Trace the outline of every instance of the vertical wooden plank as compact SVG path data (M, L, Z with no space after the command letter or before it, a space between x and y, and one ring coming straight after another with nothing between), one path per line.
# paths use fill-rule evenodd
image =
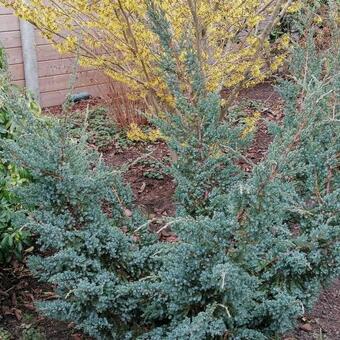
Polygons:
M33 25L26 21L20 20L20 28L22 47L24 67L25 80L25 84L27 88L35 97L39 102L40 94L39 81L38 74L38 70L37 55L35 41L35 29Z

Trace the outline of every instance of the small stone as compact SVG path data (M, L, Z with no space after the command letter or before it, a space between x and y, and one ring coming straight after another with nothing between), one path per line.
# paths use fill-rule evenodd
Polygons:
M132 217L132 211L128 209L124 209L124 213L126 217Z
M75 327L75 323L73 322L72 322L68 324L67 327L69 329L71 329Z
M121 229L123 233L127 233L128 231L128 227L127 226L123 226Z
M312 330L312 326L308 323L302 325L301 324L299 328L304 331L307 332L311 332Z
M141 193L145 190L146 186L146 184L144 181L138 192Z

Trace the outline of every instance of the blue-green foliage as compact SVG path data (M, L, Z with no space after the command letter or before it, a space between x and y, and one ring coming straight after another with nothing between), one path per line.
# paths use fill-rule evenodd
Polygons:
M159 37L163 49L160 64L165 79L169 89L175 100L175 112L164 112L158 118L154 117L152 121L167 138L167 142L177 158L172 168L172 173L177 183L176 194L179 214L195 216L200 215L212 215L216 208L212 203L217 193L228 192L230 185L245 176L235 164L249 143L249 139L239 139L243 126L234 122L231 115L227 121L221 121L221 101L220 94L207 91L204 77L194 49L183 36L181 46L176 47L172 42L171 28L162 11L153 5L151 0L148 6L148 13L152 29ZM180 55L184 57L184 62L179 65L178 60ZM224 152L227 144L228 152Z
M11 155L13 161L17 166L24 167L31 172L32 182L16 191L17 195L22 198L22 203L28 214L21 215L22 224L28 225L31 230L39 235L38 241L43 252L47 252L49 256L35 256L30 258L30 263L33 273L45 281L57 285L57 293L60 298L54 301L41 303L40 307L43 312L54 318L65 320L72 320L86 332L97 337L116 338L120 332L124 333L139 327L138 322L148 306L142 303L153 294L152 290L143 280L152 275L159 262L157 254L161 244L155 242L156 238L151 234L145 233L146 227L142 228L140 232L134 233L135 229L147 223L134 208L130 189L123 185L118 173L106 167L100 157L86 147L86 136L79 141L70 137L67 132L67 127L63 127L57 122L51 123L35 120L26 127L26 132L13 141L5 141L3 145L6 155Z
M270 339L294 327L297 318L313 304L322 286L339 274L340 250L339 205L340 181L338 169L339 132L339 50L325 51L321 56L310 41L308 48L297 48L292 61L292 81L285 81L278 87L285 104L285 118L282 124L269 126L274 138L265 160L254 167L251 174L245 174L236 165L237 155L243 148L239 130L228 121L219 126L219 96L207 93L193 49L188 47L185 73L192 81L191 91L196 94L196 102L188 102L189 95L182 90L174 69L170 30L162 12L150 4L149 11L150 19L163 44L164 54L162 65L169 87L177 99L177 115L166 115L164 122L157 122L165 135L169 137L169 144L179 157L172 169L178 184L179 213L171 222L179 240L171 244L157 242L146 230L147 223L134 207L130 190L121 182L119 175L106 168L98 156L86 148L84 140L71 139L60 125L46 126L40 122L31 123L19 139L2 144L6 155L13 155L13 162L30 170L34 182L17 192L27 210L36 207L26 222L38 235L44 256L30 258L31 269L41 280L55 284L58 299L40 303L41 312L51 317L74 322L82 330L98 339L190 339L194 340L217 339Z
M168 25L158 23L165 19L160 11L150 6L150 11L154 24L154 30L159 36L164 48L163 70L171 90L177 101L178 116L159 122L162 132L170 138L170 145L177 154L178 160L172 172L178 183L178 204L186 208L180 212L187 217L172 225L180 240L164 260L160 275L161 295L155 302L159 315L168 315L171 321L169 325L158 328L150 333L152 338L168 338L209 339L227 335L236 339L264 339L285 332L293 327L297 318L314 302L322 286L339 273L340 253L339 199L340 187L338 150L340 146L339 109L339 45L334 45L330 51L317 52L310 38L306 48L297 48L291 61L293 81L284 81L278 89L286 104L284 122L280 125L269 124L274 140L264 161L254 167L249 177L240 170L235 171L233 160L240 142L237 132L226 140L218 132L218 106L209 101L215 94L205 93L203 80L190 69L194 55L186 61L187 73L193 81L192 89L195 96L190 96L180 89L180 83L170 43L171 35ZM204 209L195 209L198 205L195 199L193 187L201 189L200 196L207 190L206 184L210 190ZM206 151L211 142L216 148L223 143L232 154L217 157ZM197 318L206 318L206 322L201 321L200 334L194 333ZM214 167L204 167L214 161L222 177L216 176ZM198 116L201 130L194 128ZM197 103L189 103L187 98L197 98ZM204 126L204 122L213 122L211 131L209 125ZM233 132L232 126L226 127L224 131ZM192 70L200 71L197 63ZM186 126L182 123L192 119ZM187 55L192 55L189 47Z

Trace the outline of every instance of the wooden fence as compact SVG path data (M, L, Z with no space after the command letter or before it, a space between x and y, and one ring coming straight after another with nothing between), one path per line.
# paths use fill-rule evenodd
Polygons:
M36 60L40 102L43 107L47 107L62 104L66 97L69 91L69 84L75 60L73 56L61 55L52 47L50 43L43 38L37 30L35 30L34 43L37 56ZM20 29L20 23L18 18L14 16L11 10L0 7L0 43L4 46L8 59L9 69L14 83L22 86L26 86L25 77L25 65L23 56L22 39L22 33ZM75 85L74 93L81 92L86 92L95 97L106 96L110 93L110 88L108 78L100 72L92 69L80 69L77 75L77 79Z

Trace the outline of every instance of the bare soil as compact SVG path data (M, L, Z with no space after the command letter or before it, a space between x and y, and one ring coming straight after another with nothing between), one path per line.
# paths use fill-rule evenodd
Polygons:
M167 159L171 156L164 142L149 145L141 144L132 147L123 153L119 152L117 153L113 150L104 156L106 163L114 167L118 167L129 164L134 163L125 174L125 179L130 185L133 191L136 202L146 215L150 218L163 215L164 216L175 214L175 206L172 199L175 189L175 183L171 177L162 173L163 178L158 179L149 178L144 175L151 167L146 164L141 164L144 159L152 159L155 164L163 165L163 160ZM141 162L135 163L139 158ZM157 172L161 172L160 168Z
M338 279L329 287L322 292L312 311L307 313L300 321L298 326L295 331L285 337L284 340L340 340L340 279Z

